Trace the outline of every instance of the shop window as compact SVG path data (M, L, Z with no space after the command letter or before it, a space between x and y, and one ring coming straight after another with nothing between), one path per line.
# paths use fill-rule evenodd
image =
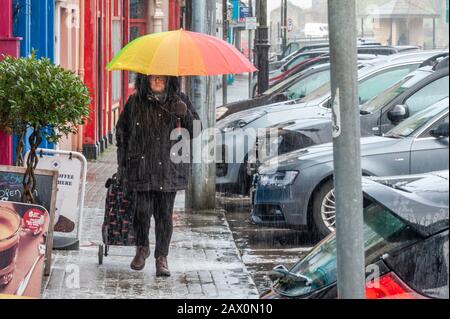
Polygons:
M114 57L120 50L122 41L121 32L121 23L120 19L116 19L112 21L112 52ZM121 71L112 71L112 99L114 103L119 100L121 96Z
M147 5L148 1L144 0L130 0L130 42L139 37L147 34L147 27L148 9ZM129 84L132 85L134 84L136 77L136 73L132 72L129 72Z
M131 0L130 3L130 18L133 19L146 19L147 16L146 11L147 9L146 0Z

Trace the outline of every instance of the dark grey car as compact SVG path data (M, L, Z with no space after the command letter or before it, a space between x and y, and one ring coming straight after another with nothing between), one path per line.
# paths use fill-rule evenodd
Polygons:
M334 230L335 220L333 181L333 145L329 143L300 150L270 159L259 168L259 172L255 177L255 191L253 195L253 202L252 219L256 224L283 227L293 227L310 226L310 229L323 236L327 235ZM361 149L363 174L367 176L386 176L414 174L448 169L449 163L448 145L449 141L449 101L448 97L436 104L414 115L397 126L383 137L376 136L363 138Z

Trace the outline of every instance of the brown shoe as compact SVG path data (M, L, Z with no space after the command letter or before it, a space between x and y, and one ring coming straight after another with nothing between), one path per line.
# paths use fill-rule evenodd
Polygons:
M168 265L167 258L165 257L160 257L156 258L156 276L159 277L169 277L171 274L169 270Z
M137 246L136 251L136 255L130 265L131 269L138 271L143 270L145 266L145 262L146 260L150 255L150 250L149 246Z

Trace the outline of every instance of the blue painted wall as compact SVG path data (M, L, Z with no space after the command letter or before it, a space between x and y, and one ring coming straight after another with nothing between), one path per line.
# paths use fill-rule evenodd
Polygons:
M38 57L46 57L54 62L54 13L55 9L54 4L54 0L13 0L14 26L14 35L23 38L20 45L21 56L29 56L34 49ZM39 147L53 149L55 144L44 141ZM15 136L13 148L13 157L15 160L15 149L19 140ZM28 132L26 140L26 150L29 150L28 136L32 133Z

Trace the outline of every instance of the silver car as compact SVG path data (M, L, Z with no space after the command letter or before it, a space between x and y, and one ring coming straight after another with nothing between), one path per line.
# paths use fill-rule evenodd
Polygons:
M303 100L274 104L236 113L218 122L216 127L222 132L216 137L217 143L217 154L222 154L221 158L217 158L217 172L216 187L218 191L247 194L252 183L246 172L249 153L255 144L258 131L289 120L326 117L331 117L330 101L331 97L330 83L328 83L311 94ZM366 66L359 71L359 82L360 102L363 104L379 94L419 67L424 61L436 55L436 51L419 52L394 55L366 62Z
M255 177L255 190L252 197L253 201L252 220L257 224L271 226L301 228L307 226L311 230L322 236L330 234L335 228L335 209L333 183L333 144L329 143L300 150L270 159L261 166L258 173ZM414 115L397 126L383 137L377 136L363 138L361 148L363 174L367 176L387 176L415 174L448 169L449 165L449 101L448 97L436 104Z

